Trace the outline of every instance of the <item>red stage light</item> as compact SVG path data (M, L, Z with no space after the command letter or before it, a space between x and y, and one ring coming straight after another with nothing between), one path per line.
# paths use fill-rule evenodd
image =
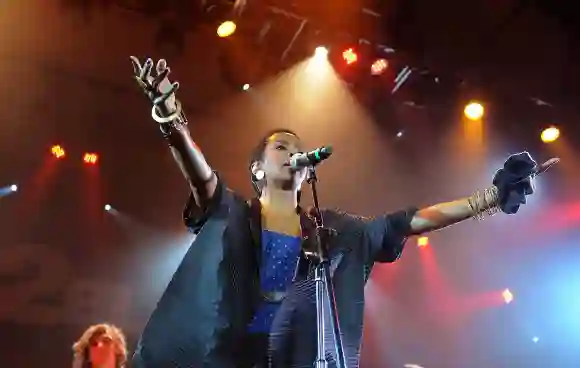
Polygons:
M91 165L95 165L98 161L98 155L94 153L85 153L83 157L83 161L87 164Z
M59 145L55 145L51 147L51 153L55 158L59 159L64 158L66 154L64 149Z
M423 237L419 237L417 240L417 243L418 247L425 247L429 245L429 238L424 236Z
M345 50L342 55L347 65L353 64L354 63L358 60L358 56L357 55L354 51L353 48L348 48L350 49Z

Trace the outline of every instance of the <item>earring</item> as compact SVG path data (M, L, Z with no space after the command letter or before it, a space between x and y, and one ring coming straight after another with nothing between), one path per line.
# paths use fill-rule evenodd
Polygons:
M256 170L256 172L254 174L255 177L258 181L263 179L265 175L265 174L263 170Z

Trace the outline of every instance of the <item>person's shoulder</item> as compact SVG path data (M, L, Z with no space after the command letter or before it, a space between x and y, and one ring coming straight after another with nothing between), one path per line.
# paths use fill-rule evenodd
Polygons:
M344 228L356 228L361 226L365 222L365 217L357 215L352 214L348 212L338 208L326 208L321 210L321 212L325 221L327 221L337 227Z
M235 191L229 188L222 179L218 177L218 184L215 192L211 199L207 202L203 208L196 203L193 193L190 193L183 214L183 219L185 224L189 231L195 234L199 233L204 225L211 219L221 219L223 220L230 219L234 216L245 216L247 212L247 203L246 199Z
M353 214L347 211L343 210L339 208L322 208L321 211L323 215L339 218L347 219L352 220L363 220L366 218L365 217L358 215Z
M222 175L221 176L218 172L214 172L218 178L218 183L215 195L218 200L230 202L238 204L244 204L247 202L247 198L246 198L237 191L228 186Z

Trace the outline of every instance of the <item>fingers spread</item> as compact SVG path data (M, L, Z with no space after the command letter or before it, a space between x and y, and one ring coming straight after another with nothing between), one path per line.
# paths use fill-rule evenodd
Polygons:
M167 63L165 59L161 59L157 62L156 69L157 73L160 74L164 72L167 68Z
M141 73L142 68L138 59L134 56L130 56L130 60L131 60L135 75L140 75Z
M153 61L149 58L148 58L145 63L141 71L140 78L144 80L148 79L150 76L151 70L153 66Z
M157 88L167 77L171 69L167 68L163 70L155 77L155 78L152 84L154 88Z

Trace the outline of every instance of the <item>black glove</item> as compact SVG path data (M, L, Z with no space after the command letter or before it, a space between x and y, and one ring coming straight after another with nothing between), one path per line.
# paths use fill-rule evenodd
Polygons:
M538 165L532 158L528 152L522 152L520 153L511 155L504 164L503 168L498 170L495 175L493 181L493 185L497 187L499 191L499 199L498 203L499 207L504 213L513 214L517 212L521 204L525 204L527 195L533 194L534 190L532 180L533 175L537 173Z
M157 108L161 116L167 117L176 110L175 91L180 87L178 82L171 83L168 78L168 74L170 73L170 69L164 59L159 59L153 72L153 60L148 58L142 66L136 57L132 56L130 58L132 62L134 71L134 77L138 83L150 100Z

